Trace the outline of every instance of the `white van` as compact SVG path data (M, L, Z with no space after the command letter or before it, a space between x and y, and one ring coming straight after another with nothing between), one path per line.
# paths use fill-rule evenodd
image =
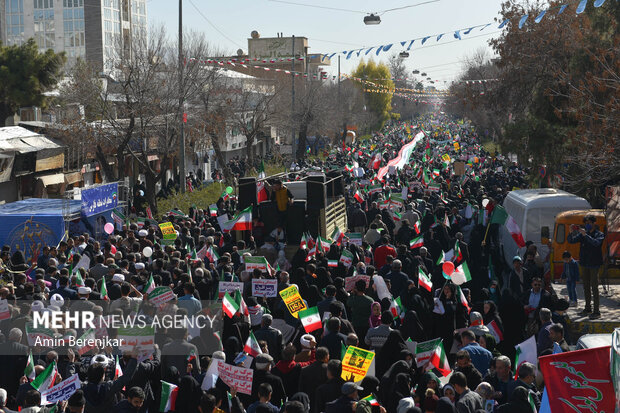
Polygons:
M542 238L550 238L553 233L556 215L562 212L570 210L583 210L592 208L588 201L578 196L564 191L550 188L518 190L509 192L504 201L503 205L509 215L513 217L520 228L525 241L533 241L538 248L538 252L541 259L545 258L549 251L548 246L541 243ZM499 237L507 264L512 268L512 258L516 255L522 256L525 248L519 249L504 225L499 230Z

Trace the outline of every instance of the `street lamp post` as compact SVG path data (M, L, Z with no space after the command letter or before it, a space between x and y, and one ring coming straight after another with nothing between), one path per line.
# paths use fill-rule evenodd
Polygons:
M181 193L185 193L186 189L186 182L185 177L186 173L185 168L185 145L184 124L185 120L184 111L183 73L184 64L183 59L183 38L182 15L182 10L183 0L179 0L178 25L178 57L179 63L179 102L180 132L179 163L180 187Z

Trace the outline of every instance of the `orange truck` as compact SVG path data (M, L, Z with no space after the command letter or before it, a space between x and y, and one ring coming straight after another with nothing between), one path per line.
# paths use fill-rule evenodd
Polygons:
M550 260L552 278L556 279L561 276L563 269L562 253L568 250L577 261L579 259L580 245L568 243L567 238L572 225L582 226L584 217L593 214L596 218L596 227L605 234L605 240L602 247L605 264L600 271L607 271L608 278L620 278L620 187L608 187L606 193L606 209L572 210L559 213L556 217L552 240L541 240L545 243L551 241L552 249Z

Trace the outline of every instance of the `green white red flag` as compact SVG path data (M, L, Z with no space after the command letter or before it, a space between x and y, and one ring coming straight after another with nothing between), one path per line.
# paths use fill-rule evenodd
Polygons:
M307 334L318 329L322 328L321 318L319 314L318 307L313 307L298 312L299 318Z
M362 399L369 402L371 406L380 406L380 404L379 402L373 394L370 394L370 395Z
M45 391L54 386L54 384L58 375L57 367L55 361L54 361L30 383L33 388L41 393Z
M244 347L243 351L251 356L255 358L260 354L262 354L262 352L259 344L252 331L251 330L248 338L244 346Z
M233 318L235 314L239 311L239 306L231 296L230 296L227 291L224 295L222 302L223 304L223 310L226 315L230 318Z
M421 235L415 238L410 241L410 248L413 249L422 247L424 244L423 236Z
M115 367L114 380L115 380L123 376L123 372L119 362L118 354L115 358Z
M513 217L509 215L503 206L498 205L493 209L493 213L491 217L491 224L496 224L504 225L517 245L517 246L521 248L525 247L525 242L519 226L516 222Z
M430 279L424 272L420 267L419 270L419 275L418 273L419 279L419 287L425 289L430 292L432 291L432 285L433 285Z
M441 340L439 344L435 349L429 361L444 377L449 375L451 373L451 369L444 349L443 343Z
M342 241L344 237L344 233L342 232L341 231L338 226L336 226L330 237L333 242L340 246Z
M165 413L171 411L175 411L177 394L178 394L178 386L164 381L161 381L162 386L159 412Z
M153 291L156 287L153 276L151 274L145 286L145 293L147 293L147 294Z
M30 352L28 357L26 366L24 372L24 376L25 376L31 381L35 379L36 375L34 367L34 363L33 359L32 352Z
M252 205L244 210L239 212L234 218L230 220L223 224L222 232L239 231L252 230Z

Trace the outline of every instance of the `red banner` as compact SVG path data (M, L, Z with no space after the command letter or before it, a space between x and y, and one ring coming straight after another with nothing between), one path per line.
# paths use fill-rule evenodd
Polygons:
M556 412L614 412L615 404L615 395L614 388L610 373L610 346L555 354L538 358L548 394L551 411Z

